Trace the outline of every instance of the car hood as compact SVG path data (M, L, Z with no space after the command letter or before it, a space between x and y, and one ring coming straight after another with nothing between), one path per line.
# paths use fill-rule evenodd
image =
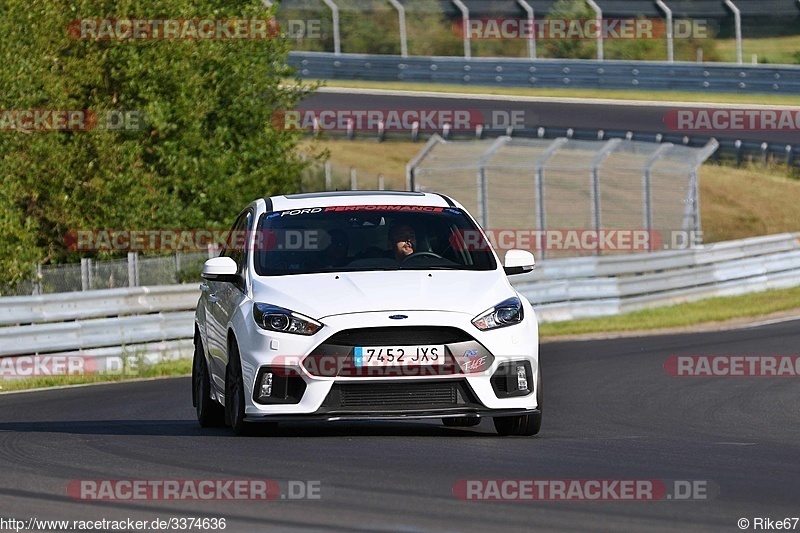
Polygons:
M459 312L474 316L516 294L506 278L500 271L448 271L444 270L424 271L407 270L403 271L355 272L259 277L253 283L253 301L267 303L290 309L316 319L321 319L334 315L365 312L418 310Z

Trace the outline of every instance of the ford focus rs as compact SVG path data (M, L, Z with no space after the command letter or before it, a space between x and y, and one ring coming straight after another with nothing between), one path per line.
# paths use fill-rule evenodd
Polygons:
M537 320L529 302L514 290L507 277L532 270L535 264L531 252L509 249L502 265L477 223L461 205L444 195L415 192L347 192L282 195L253 201L237 218L221 256L206 261L195 320L192 400L201 426L230 425L237 434L268 429L281 421L338 420L437 419L447 426L472 426L489 416L501 435L534 435L540 430L542 399Z

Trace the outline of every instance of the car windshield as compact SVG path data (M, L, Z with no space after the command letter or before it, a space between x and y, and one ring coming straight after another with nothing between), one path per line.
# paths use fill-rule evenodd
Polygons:
M475 225L461 209L425 206L385 206L365 205L308 208L268 213L261 217L256 234L254 262L257 275L272 276L326 272L447 269L458 270L493 270L497 267L494 256Z

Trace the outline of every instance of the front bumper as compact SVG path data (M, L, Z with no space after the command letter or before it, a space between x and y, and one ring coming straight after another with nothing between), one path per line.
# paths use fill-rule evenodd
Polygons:
M470 323L471 317L463 313L397 311L409 316L400 327L388 317L396 312L382 312L332 316L324 319L325 327L312 338L259 330L248 339L240 339L240 350L246 394L245 413L248 419L320 419L325 420L342 419L361 420L421 418L506 416L535 413L538 407L534 388L538 371L538 344L536 327L527 320L519 325L486 332L479 331ZM431 323L444 330L462 332L461 338L449 338L443 343L452 357L440 371L382 375L353 373L347 370L347 365L335 365L326 371L313 356L347 358L347 331L373 329L378 332L392 328L397 333L431 327ZM258 379L265 369L279 370L302 380L302 394L290 402L260 402L255 400ZM492 376L503 366L515 362L525 362L531 373L529 377L530 389L527 393L512 395L498 393L497 380L493 385ZM429 403L419 394L431 392L413 390L413 386L429 387L431 383L455 390L455 401L444 401L434 395ZM340 401L337 390L355 387L368 387L358 405ZM415 343L415 339L392 334L385 345L400 344L399 339L410 345ZM350 346L381 344L374 336L367 340L351 339ZM476 360L486 355L484 365L464 366L471 364L462 357L467 353ZM392 390L410 386L405 397L415 397L413 402L403 401L403 394ZM434 344L436 340L426 339L415 344ZM443 389L435 394L448 394Z

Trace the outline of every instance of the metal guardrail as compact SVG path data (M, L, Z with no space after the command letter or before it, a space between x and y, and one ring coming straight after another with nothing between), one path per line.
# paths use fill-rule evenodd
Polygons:
M512 284L535 306L540 322L602 316L705 298L800 285L800 232L718 243L701 249L615 256L568 258L542 261L534 272L512 277ZM122 356L137 354L149 361L192 357L193 313L199 294L197 284L174 286L144 287L25 297L1 298L0 358L37 354L75 354L94 358L99 370L113 369Z
M648 308L698 300L703 298L732 295L800 285L800 233L775 235L720 243L694 250L670 251L616 256L557 259L540 262L535 272L514 278L514 285L535 307L540 321L554 321L613 315Z
M341 54L293 51L289 55L289 62L302 78L417 82L514 87L617 89L633 89L754 94L800 94L800 66L746 65L707 63L627 61L611 60L528 59L514 58L410 57L386 55Z

